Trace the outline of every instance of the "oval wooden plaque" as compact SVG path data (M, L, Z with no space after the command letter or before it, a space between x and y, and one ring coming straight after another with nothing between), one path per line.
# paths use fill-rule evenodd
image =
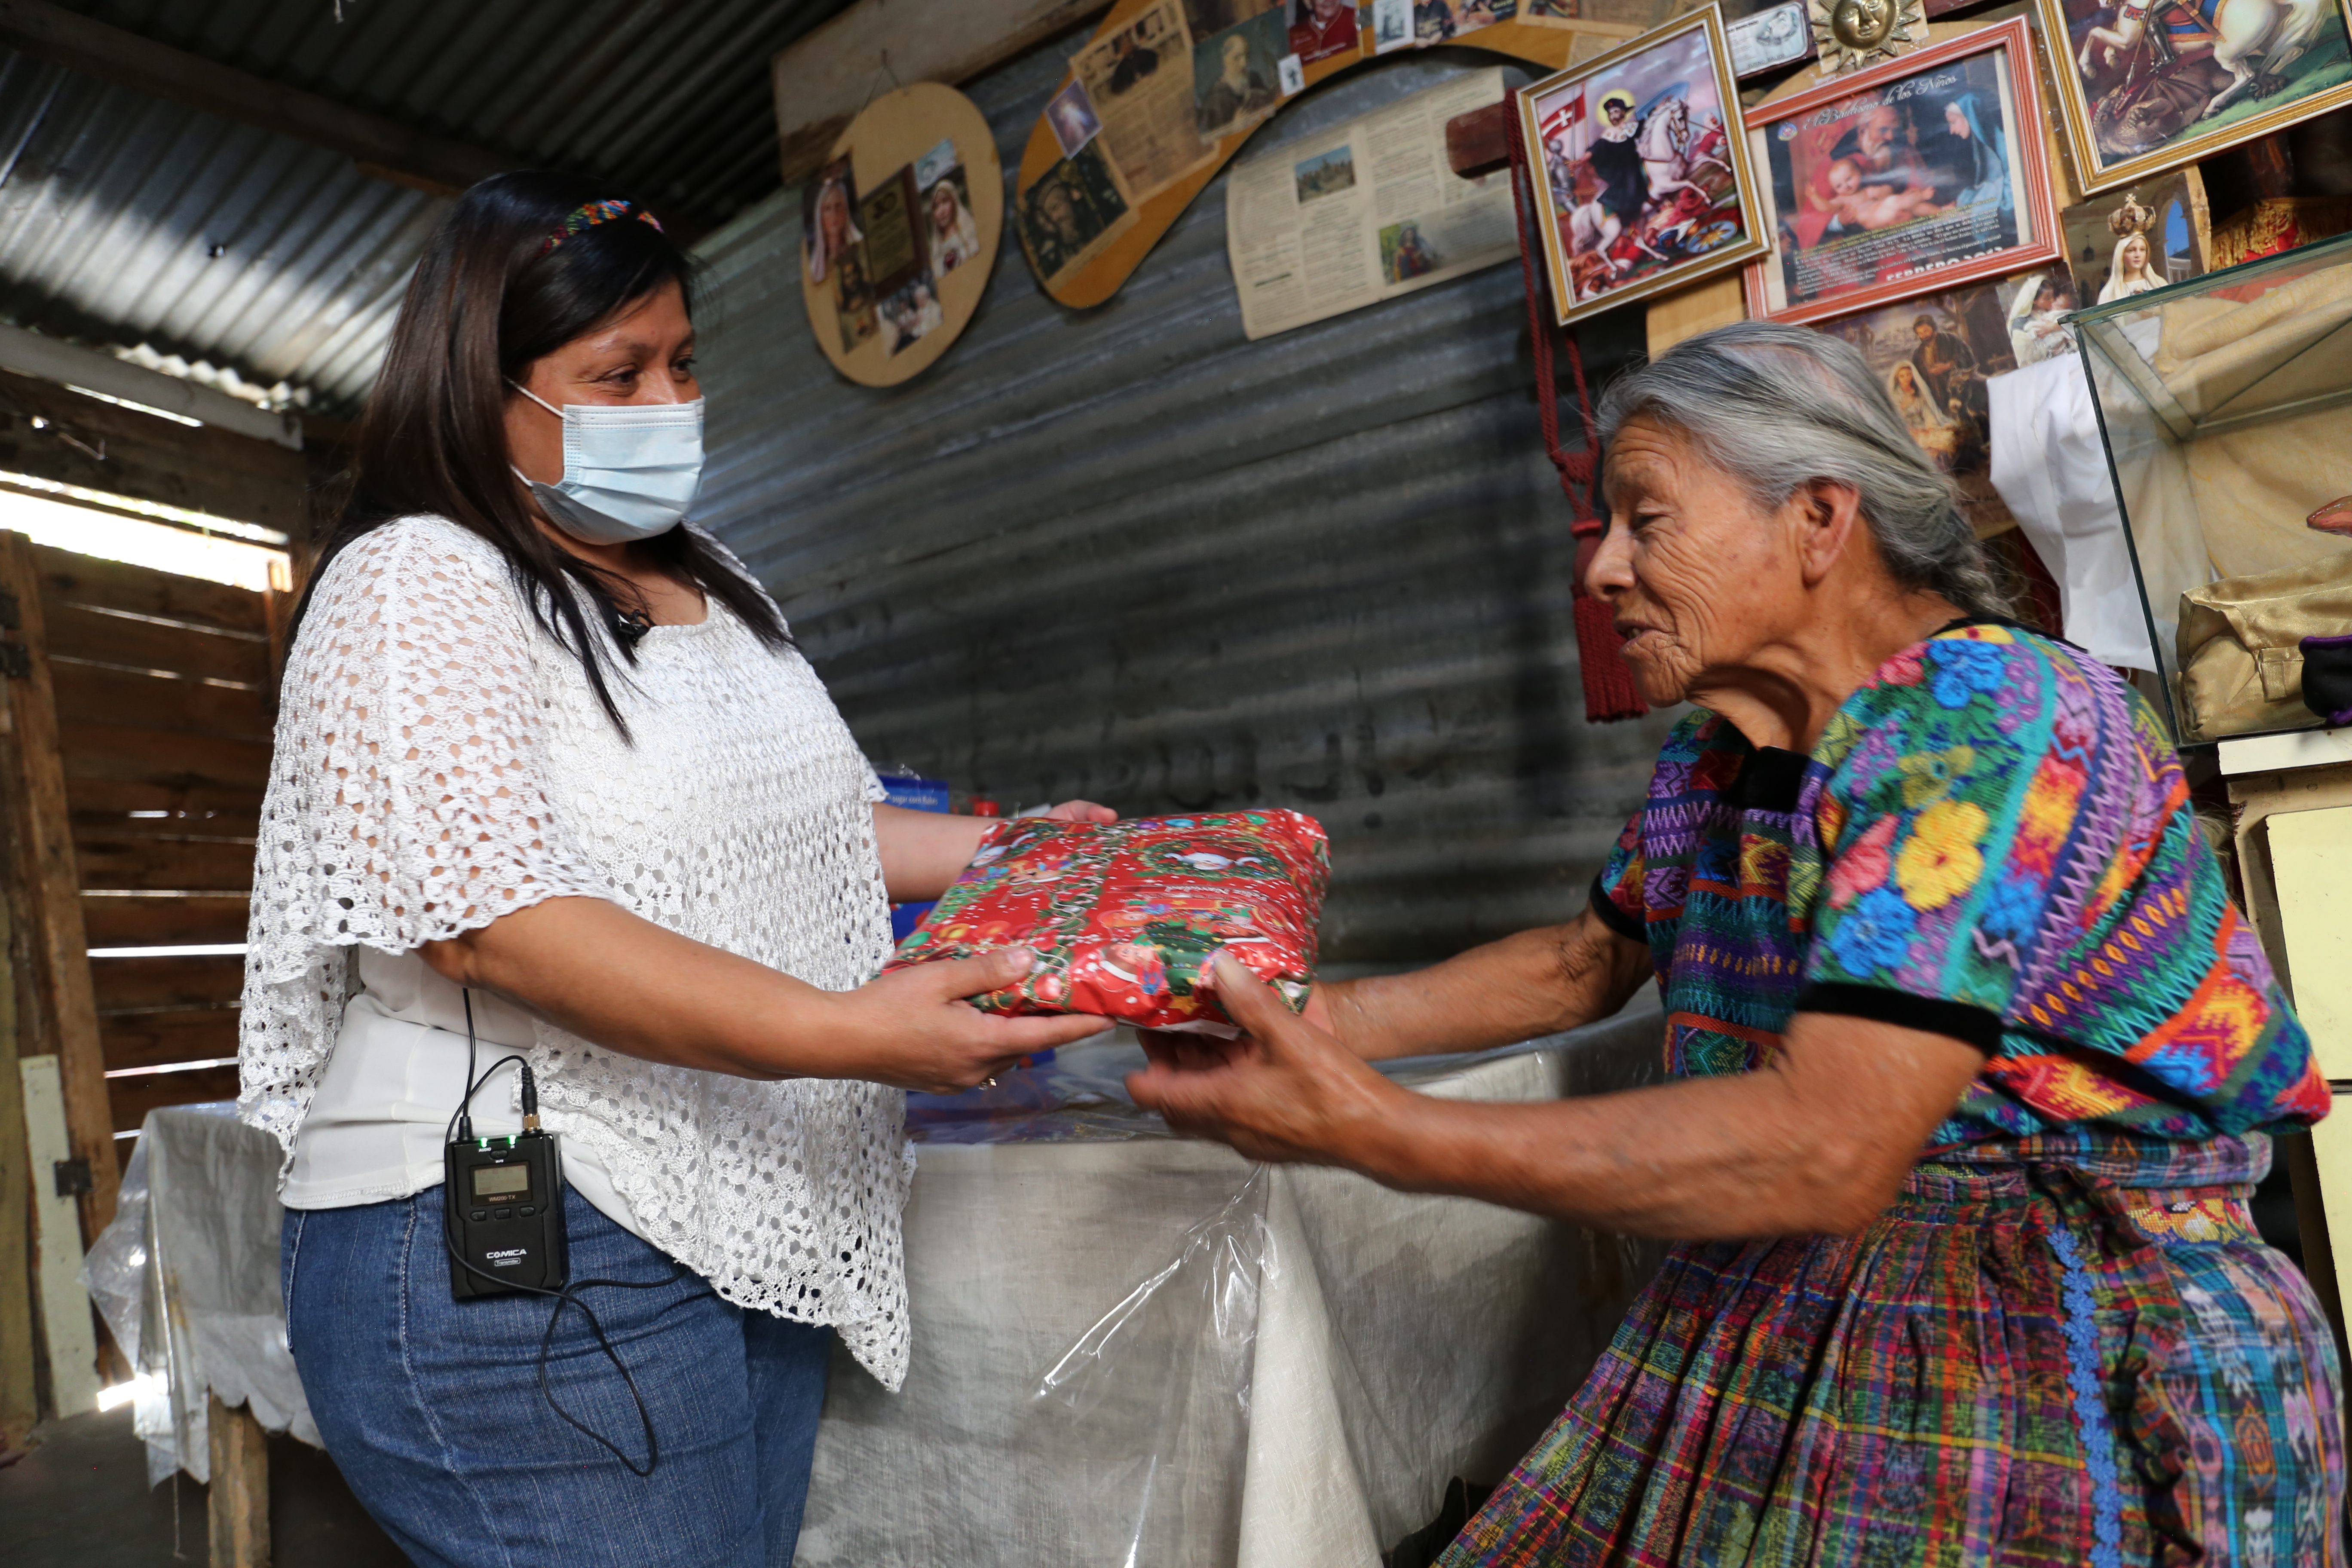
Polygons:
M1031 235L1023 227L1021 241L1045 293L1066 306L1087 309L1111 298L1202 191L1261 127L1278 116L1279 110L1205 148L1202 162L1169 185L1131 203L1122 177L1112 175L1121 216L1064 268L1043 268ZM1462 35L1454 45L1499 54L1549 70L1597 54L1644 30L1632 25L1580 21L1537 23L1503 22ZM1024 201L1066 158L1051 117L1050 110L1035 122L1020 166L1015 186ZM1357 48L1304 65L1302 91L1343 72L1386 58L1361 42ZM1117 0L1089 41L1089 48L1134 24L1144 14L1160 7L1164 0ZM1079 79L1075 69L1066 72L1055 95L1056 100Z
M1003 174L987 122L973 102L952 87L920 82L875 99L854 119L807 187L801 252L804 303L817 344L838 371L861 384L885 386L902 383L936 363L969 323L982 298L1001 242L1003 215ZM845 241L840 221L845 213L851 226Z

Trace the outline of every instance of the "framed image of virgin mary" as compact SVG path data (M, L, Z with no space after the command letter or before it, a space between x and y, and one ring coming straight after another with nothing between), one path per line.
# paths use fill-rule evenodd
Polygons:
M2022 16L1896 58L1748 112L1746 129L1774 245L1773 254L1748 268L1746 285L1749 315L1801 323L2011 272L2059 258L2063 244L2051 195L2032 37Z
M1521 89L1516 98L1532 167L1535 202L1557 318L1561 324L1723 271L1761 254L1766 247L1748 150L1740 132L1737 88L1719 7L1710 5Z
M2141 180L2352 102L2352 0L2037 0L2038 16L2082 186L2092 195Z

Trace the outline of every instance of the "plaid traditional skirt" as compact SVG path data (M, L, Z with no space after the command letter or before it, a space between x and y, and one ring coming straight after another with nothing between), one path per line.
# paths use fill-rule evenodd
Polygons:
M1443 1559L1444 1568L1512 1564L1919 1565L2344 1564L2345 1440L2331 1330L2301 1272L2257 1237L2245 1202L2270 1163L2267 1138L2187 1145L2053 1142L1974 1148L1922 1163L1891 1209L1857 1237L1676 1247L1584 1387Z

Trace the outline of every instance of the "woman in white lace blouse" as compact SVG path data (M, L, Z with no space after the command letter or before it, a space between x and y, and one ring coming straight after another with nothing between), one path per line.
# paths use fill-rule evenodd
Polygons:
M436 1564L789 1564L834 1336L894 1388L908 1355L898 1216L908 1184L902 1090L969 1088L1024 1055L1097 1031L1098 1019L998 1019L963 1003L1018 973L1020 954L875 977L889 949L887 900L935 898L971 855L982 822L893 810L772 604L722 546L682 521L701 468L687 259L643 207L571 176L512 174L474 187L443 222L419 263L359 431L352 495L320 553L289 660L257 858L243 1024L241 1112L287 1146L283 1263L290 1341L319 1427L356 1494L415 1562ZM454 1300L443 1153L477 1058L471 1131L486 1138L522 1128L524 1067L545 1127L561 1137L572 1292ZM1103 808L1073 802L1055 815L1108 820Z

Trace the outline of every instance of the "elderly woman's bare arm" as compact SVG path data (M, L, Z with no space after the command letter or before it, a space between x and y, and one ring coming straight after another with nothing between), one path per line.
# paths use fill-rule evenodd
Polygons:
M1854 1232L1892 1202L1937 1123L1948 1115L1984 1060L1977 1048L1948 1037L1838 1015L1798 1014L1768 1067L1740 1077L1697 1079L1612 1095L1531 1104L1442 1100L1402 1089L1366 1067L1327 1033L1289 1014L1262 984L1227 961L1220 965L1220 1000L1254 1031L1217 1066L1183 1070L1161 1062L1129 1080L1139 1102L1160 1110L1178 1130L1218 1139L1252 1159L1343 1165L1397 1189L1462 1195L1622 1233L1691 1240Z
M1567 924L1521 932L1414 973L1318 985L1307 1016L1366 1060L1478 1049L1541 1036L1612 1016L1653 976L1649 950L1612 931L1590 910Z

